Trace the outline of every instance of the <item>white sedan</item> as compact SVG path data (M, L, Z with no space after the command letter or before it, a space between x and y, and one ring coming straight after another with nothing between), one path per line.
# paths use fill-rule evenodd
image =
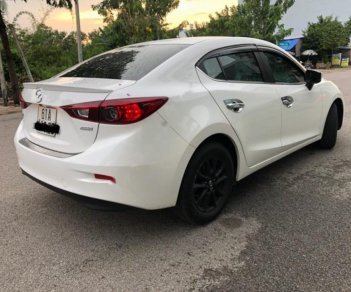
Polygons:
M182 219L199 224L210 222L221 212L233 190L234 183L267 165L309 144L317 142L320 147L330 149L335 145L338 131L342 126L344 106L342 94L332 82L322 79L319 72L305 69L291 56L273 44L258 39L222 37L188 38L146 42L112 50L83 62L48 80L25 84L22 95L23 120L19 126L14 139L20 167L24 173L36 181L58 191L150 210L173 206Z

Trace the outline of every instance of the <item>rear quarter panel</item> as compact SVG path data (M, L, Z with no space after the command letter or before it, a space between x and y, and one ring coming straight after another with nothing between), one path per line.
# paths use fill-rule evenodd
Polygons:
M169 98L166 104L157 111L177 134L189 145L179 162L176 181L179 187L185 171L191 157L198 146L209 137L216 134L224 134L232 140L235 147L238 160L238 165L237 178L240 178L246 166L243 153L239 139L219 108L212 97L200 82L196 73L195 66L188 71L192 70L192 75L188 74L186 83L182 80L167 80L167 77L163 77L150 83L138 81L135 85L125 90L118 91L119 97L123 98L134 97L146 97L165 96ZM118 97L111 94L107 99Z

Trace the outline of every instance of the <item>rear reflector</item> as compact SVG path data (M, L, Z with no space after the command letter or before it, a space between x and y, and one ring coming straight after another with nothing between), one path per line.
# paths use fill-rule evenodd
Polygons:
M115 178L110 176L99 174L95 174L95 178L100 180L104 180L109 181L115 184L116 182Z
M153 113L166 103L168 99L167 97L154 97L150 98L138 98L124 99L110 100L77 104L62 107L71 117L84 120L107 124L129 124L137 122L144 119Z

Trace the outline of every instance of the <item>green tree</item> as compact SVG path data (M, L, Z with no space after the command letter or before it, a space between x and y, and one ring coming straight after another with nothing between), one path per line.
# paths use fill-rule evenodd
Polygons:
M67 33L62 31L58 31L41 23L35 25L34 30L20 29L19 27L15 27L17 38L25 55L35 81L49 78L66 69L76 64L76 46L77 46L75 34L74 32ZM16 69L16 74L20 84L28 81L28 76L26 72L16 45L15 45L12 34L9 34L9 40L10 46ZM4 65L4 69L6 80L9 78L9 71L6 62ZM85 40L87 40L87 36L83 34ZM3 57L5 57L3 49L2 51ZM100 53L100 50L93 55Z
M163 30L165 18L169 12L178 7L179 3L179 0L103 0L99 5L93 5L93 9L98 11L98 13L104 17L104 21L108 24L105 30L105 36L111 32L114 36L115 46L119 46L142 41L149 40L158 39L163 37ZM110 40L113 38L109 37L107 38Z
M232 22L233 30L236 36L241 36L252 37L274 42L284 38L292 32L292 29L285 29L284 25L279 23L289 8L293 6L295 0L277 0L272 4L270 0L246 0L241 4L237 6L237 13L233 14Z
M74 33L70 33L60 32L49 27L43 24L39 24L33 33L20 33L19 35L23 50L24 50L33 75L36 80L46 79L60 72L76 63L76 41Z
M317 23L309 23L307 29L303 32L304 38L304 48L312 49L318 52L323 59L325 61L331 57L331 55L338 47L347 45L349 41L349 33L345 27L337 18L330 16L324 17L319 15Z
M11 85L11 90L12 88L14 102L15 104L19 104L19 100L20 92L18 79L16 73L16 69L14 60L10 47L9 39L7 33L7 29L5 21L3 17L4 12L5 14L6 5L4 5L5 0L0 1L2 2L0 13L0 37L2 42L4 54L5 54L6 62L8 69Z
M84 47L84 59L87 59L101 53L111 49L115 48L115 36L111 33L106 33L107 27L105 26L104 28L100 28L89 33L86 38L87 42L85 46Z
M16 73L16 69L14 59L11 51L8 34L8 30L4 18L5 9L5 5L0 5L0 36L2 43L3 47L9 74L13 95L13 99L15 104L19 104L20 91L18 79ZM72 7L72 1L76 0L46 0L47 4L54 7L63 7L71 9ZM0 2L3 4L6 0L1 0ZM21 1L27 2L27 0L23 0Z
M145 13L151 17L151 24L154 29L156 36L157 39L160 39L161 29L164 24L165 18L168 13L177 8L179 4L179 0L146 0L144 6L145 4Z
M351 35L351 16L349 19L345 24L345 28L347 32L349 35L350 37Z
M217 36L215 35L222 36L228 36L233 35L232 24L231 26L232 18L232 17L236 15L238 9L234 6L230 7L226 6L225 7L221 12L217 12L216 11L215 16L209 15L210 20L207 26L207 33L208 35Z
M192 35L213 35L236 36L260 38L268 41L275 42L292 33L292 29L286 29L280 22L283 16L294 3L295 0L277 0L273 3L269 0L246 0L237 6L226 7L220 12L216 12L214 16L210 15L210 20L207 24L201 25L196 25L192 31Z
M232 25L232 19L236 13L237 9L235 5L230 7L226 6L223 10L219 12L215 12L215 15L209 14L210 21L208 23L204 23L200 24L195 22L195 26L191 30L191 35L194 36L230 36L234 35Z

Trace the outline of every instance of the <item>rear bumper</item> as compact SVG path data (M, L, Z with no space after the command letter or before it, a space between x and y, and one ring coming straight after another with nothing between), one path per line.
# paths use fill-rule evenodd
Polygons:
M61 194L87 206L93 208L91 209L108 210L106 211L111 210L116 211L120 210L124 210L128 207L126 205L122 205L106 201L95 199L89 197L83 196L63 190L55 187L37 179L29 174L22 170L22 174L26 176L41 185L57 193Z
M114 129L110 127L100 127L99 135L95 143L84 152L65 158L57 157L36 151L18 141L26 137L21 123L15 135L15 145L20 168L33 179L60 193L73 194L139 208L151 210L175 206L182 177L189 159L193 153L193 149L169 127L165 124L157 122L153 127L156 138L151 137L148 145L142 143L146 129L141 132L129 133L128 139L123 135L116 136L108 132ZM116 183L95 178L95 174L101 174L111 176L116 179ZM154 120L162 119L155 115ZM155 123L150 119L150 123Z

